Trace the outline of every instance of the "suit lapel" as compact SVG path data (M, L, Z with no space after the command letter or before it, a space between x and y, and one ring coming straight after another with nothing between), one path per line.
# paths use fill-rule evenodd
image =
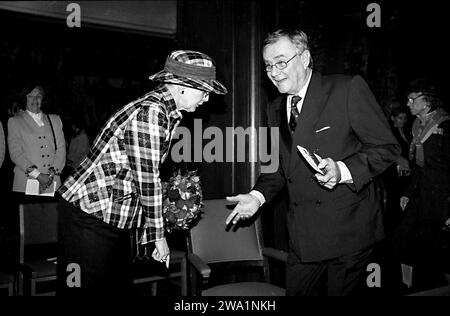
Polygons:
M281 98L281 102L278 109L279 109L278 116L279 116L278 123L279 121L280 132L282 139L284 143L288 149L291 148L292 142L292 136L288 127L287 116L287 109L286 104L287 96L283 96L285 97Z
M288 128L286 106L286 102L287 96L282 96L278 104L274 103L273 105L275 109L273 113L274 113L275 124L273 125L278 127L280 135L279 139L281 143L279 145L280 154L283 158L281 162L285 171L289 165L289 156L290 150L292 143L292 137Z
M322 87L322 77L319 73L313 72L311 80L307 90L295 132L293 138L291 149L291 158L289 170L293 170L299 163L301 161L300 156L296 147L300 145L312 151L316 149L315 139L316 141L315 126L326 104L326 95L323 94Z
M19 114L21 116L24 121L24 122L28 128L35 132L38 132L38 129L39 127L32 117L25 111L24 111Z

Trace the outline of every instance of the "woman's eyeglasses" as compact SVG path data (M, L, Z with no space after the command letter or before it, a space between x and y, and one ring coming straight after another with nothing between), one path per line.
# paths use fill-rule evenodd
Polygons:
M407 103L412 103L417 99L425 95L422 94L417 95L416 97L412 98L411 97L407 98Z

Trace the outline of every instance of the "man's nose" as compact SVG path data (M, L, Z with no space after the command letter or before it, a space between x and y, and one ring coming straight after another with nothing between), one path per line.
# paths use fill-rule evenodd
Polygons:
M278 75L280 74L281 70L280 71L277 67L273 66L272 67L270 71L270 75L273 79L274 78Z

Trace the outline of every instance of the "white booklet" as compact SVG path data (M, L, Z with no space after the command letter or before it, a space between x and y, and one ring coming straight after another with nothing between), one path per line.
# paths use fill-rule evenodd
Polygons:
M321 157L314 153L311 153L310 151L303 147L299 145L298 144L297 148L304 158L314 170L323 175L325 174L323 170L321 170L318 166L322 159Z
M27 195L48 196L53 197L55 193L56 189L56 181L53 182L53 185L49 186L46 190L42 191L40 191L39 185L39 181L36 179L27 179L25 194Z

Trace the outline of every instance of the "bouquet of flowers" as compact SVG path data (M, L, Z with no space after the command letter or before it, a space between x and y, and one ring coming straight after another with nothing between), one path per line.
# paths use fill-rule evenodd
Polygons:
M184 231L190 229L201 212L203 204L202 203L202 192L200 183L200 179L196 171L188 171L185 175L181 175L181 171L177 171L170 179L168 183L163 183L163 213L165 228L169 233L175 230Z

